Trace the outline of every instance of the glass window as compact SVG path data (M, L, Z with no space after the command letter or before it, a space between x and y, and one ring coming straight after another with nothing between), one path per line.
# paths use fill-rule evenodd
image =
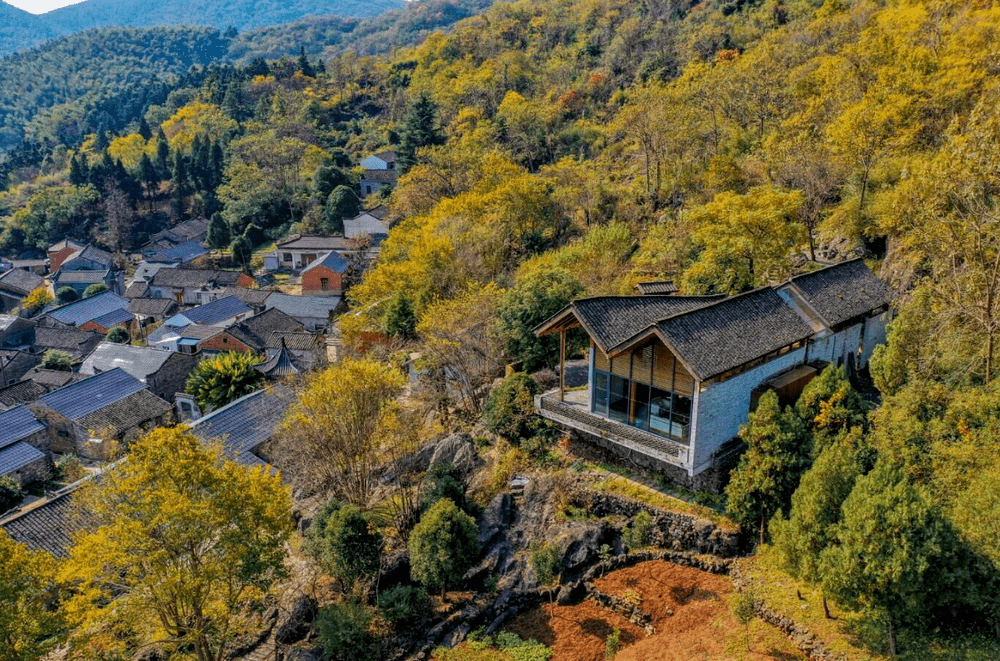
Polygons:
M648 430L659 435L668 436L670 432L671 397L670 393L661 389L653 387L650 394L650 408L648 424Z
M607 416L608 412L608 408L607 404L608 398L608 382L609 378L607 372L595 371L593 394L594 401L593 404L593 410L602 415Z
M648 422L650 406L650 386L642 383L633 382L633 394L634 400L633 405L634 419L632 423L635 427L648 431Z
M609 407L609 417L614 420L628 424L630 418L629 403L629 380L625 378L612 374L610 378Z

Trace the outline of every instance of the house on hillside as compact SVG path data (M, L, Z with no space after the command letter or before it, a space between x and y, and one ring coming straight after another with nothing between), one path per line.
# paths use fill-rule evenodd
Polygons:
M291 333L302 332L304 328L302 323L277 309L273 308L248 318L226 329L216 336L202 343L202 348L208 351L247 351L260 354L266 353L268 339L272 333L278 332Z
M379 193L384 186L394 190L398 182L398 172L394 169L373 169L371 170L366 170L361 174L359 187L362 198Z
M57 272L68 257L84 249L87 245L69 239L65 239L54 244L49 247L47 253L49 261L49 267L52 273Z
M294 399L294 393L288 388L278 386L251 393L209 414L190 424L190 431L204 442L222 441L224 453L236 462L251 467L265 465L273 459L270 445L287 410Z
M171 228L163 230L152 235L147 243L142 248L143 255L154 254L160 251L167 250L183 244L204 242L207 237L208 221L203 218L196 218L184 221Z
M310 263L301 273L301 284L303 296L341 296L344 290L343 285L345 277L350 268L347 260L334 250Z
M226 329L222 327L194 324L178 327L172 327L165 324L148 335L146 342L149 346L192 355L202 352L203 344L220 335Z
M0 349L0 388L14 384L21 380L28 372L41 362L41 356L26 350L8 350Z
M21 307L24 298L34 290L45 285L44 278L32 272L20 269L12 269L0 274L0 313L12 311Z
M175 314L164 322L164 326L183 327L194 324L226 328L254 314L252 309L234 296L227 296L202 305L197 306Z
M232 287L250 288L257 284L252 277L240 271L227 271L207 269L194 269L179 267L158 270L149 282L148 291L144 293L144 297L169 298L183 305L200 305L211 302L225 296L225 289Z
M277 309L301 323L308 332L328 327L334 314L339 310L342 304L342 298L338 296L297 296L274 292L266 300L266 309Z
M269 271L282 270L298 271L331 252L337 252L343 256L357 251L357 243L343 237L308 235L294 235L277 242L275 250L270 254L265 256L265 269Z
M359 165L366 170L396 170L397 153L393 150L386 150L369 156L361 161Z
M90 330L81 330L69 327L52 327L40 326L34 329L34 338L32 344L33 351L38 354L43 354L49 350L58 350L69 354L74 361L81 361L87 356L104 340L104 336L98 332Z
M0 314L0 347L11 348L16 348L32 344L35 326L35 322L18 316L4 314Z
M37 504L22 507L6 516L0 518L0 527L15 541L35 551L44 551L57 558L67 558L73 545L73 536L83 530L89 530L94 523L93 519L80 511L74 498L78 494L79 486L72 486L60 491Z
M42 321L42 325L95 331L104 334L116 326L121 326L131 331L135 317L129 310L129 301L112 292L103 293L79 300L48 311Z
M362 240L366 237L370 238L372 247L378 247L387 236L389 229L386 220L390 209L385 205L379 205L378 207L362 212L356 217L344 220L344 236L349 239Z
M35 401L48 392L50 391L42 385L29 379L23 379L13 384L0 389L0 408L12 408L22 404L28 404Z
M51 461L49 451L50 445L48 431L30 409L22 405L0 412L0 477L12 478L22 485L47 479L50 475Z
M81 375L90 376L120 368L146 385L153 394L168 402L173 402L175 394L184 391L186 379L199 361L196 357L159 348L136 346L104 342L82 364L79 371Z
M53 265L53 274L63 270L74 271L86 270L95 271L106 271L114 269L113 254L88 244L74 251L63 258L58 268Z
M267 338L265 350L269 357L282 348L288 351L295 365L305 371L321 369L328 364L326 336L322 333L273 331Z
M44 276L48 274L50 270L50 261L47 257L42 259L16 259L11 261L11 267L16 270L22 270L27 271L39 276Z
M30 406L36 416L54 431L52 451L62 453L73 453L89 459L108 460L114 443L126 445L139 436L155 427L171 422L173 407L169 403L153 394L146 385L119 367L64 386L49 393Z
M109 291L116 292L121 291L118 286L114 271L110 270L68 270L64 268L53 277L53 288L57 292L66 286L74 290L81 298L89 287L96 284L104 284Z
M170 299L154 298L140 298L129 299L129 311L136 317L139 328L143 328L151 324L163 321L176 313L178 306L176 302Z
M639 464L660 471L687 488L718 490L722 486L724 457L761 393L775 389L784 402L793 402L815 373L826 363L842 365L851 373L866 366L875 346L884 342L891 290L859 259L795 277L780 287L766 287L732 297L694 297L670 295L608 296L579 299L535 329L538 335L558 333L565 348L566 332L580 328L590 339L588 389L567 392L562 381L559 388L535 398L540 414Z

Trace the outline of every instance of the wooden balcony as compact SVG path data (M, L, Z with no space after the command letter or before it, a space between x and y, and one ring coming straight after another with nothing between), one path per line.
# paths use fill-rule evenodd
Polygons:
M590 389L566 391L563 398L560 402L559 389L555 389L535 397L535 408L542 417L583 433L602 438L623 448L678 467L689 468L689 446L664 438L658 435L595 414L589 411Z

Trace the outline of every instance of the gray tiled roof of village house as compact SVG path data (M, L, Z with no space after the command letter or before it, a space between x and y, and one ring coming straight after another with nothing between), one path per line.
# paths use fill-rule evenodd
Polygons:
M48 392L48 389L35 381L28 379L21 380L4 388L0 389L0 406L14 407L20 404L27 404L35 401Z
M311 262L303 271L304 273L321 266L325 267L334 272L339 273L346 273L349 267L347 262L337 251L331 251L325 255Z
M37 259L19 259L11 260L12 267L16 269L29 269L43 266L46 267L51 263L51 260L47 258L39 258Z
M235 296L227 296L177 314L195 324L210 325L241 315L251 314L253 310Z
M221 439L227 455L238 460L243 455L252 451L271 439L294 398L292 391L282 386L277 386L249 394L217 410L190 424L191 432L204 441Z
M270 334L277 331L284 332L295 332L304 330L302 323L278 309L272 308L248 318L231 327L228 331L233 337L257 351L261 351L266 348L267 340Z
M17 406L0 413L0 448L6 447L24 439L42 430L44 426L26 406Z
M66 557L72 545L73 535L87 527L88 517L78 509L74 501L75 489L56 497L28 511L3 520L0 525L14 540L25 545L30 549L45 551L58 558Z
M796 276L791 279L791 284L802 293L803 298L823 319L827 324L834 326L888 304L891 299L891 292L888 286L869 269L862 259L858 258L825 268L814 272Z
M299 296L290 295L277 292L268 297L266 304L267 309L276 308L297 319L308 318L328 318L329 314L340 306L341 297Z
M61 388L71 383L81 380L78 374L70 371L39 369L36 367L28 372L24 378L31 380L46 388L47 393L57 388Z
M75 250L80 250L87 245L68 238L53 244L48 248L48 252L58 252L66 248L72 248Z
M302 370L295 364L293 359L286 347L283 346L273 352L266 361L255 366L256 370L269 377L276 378L300 374Z
M199 238L207 232L208 225L208 221L202 218L196 218L184 221L173 227L159 232L150 237L150 243L163 239L175 244L181 243Z
M229 271L206 269L172 268L158 270L151 280L152 286L175 287L199 287L203 286L220 287L234 286L243 272L237 271Z
M290 237L276 243L276 249L316 250L320 252L325 251L347 249L351 248L351 242L344 237L339 237L308 235Z
M159 371L167 360L174 353L168 350L149 347L142 347L106 342L98 346L95 350L83 363L80 369L80 374L87 375L92 375L110 370L119 367L141 381L145 381L148 376Z
M145 258L151 261L172 262L187 262L210 252L197 240L190 240L170 247L152 251Z
M12 326L19 317L12 315L4 314L0 314L0 331L3 331Z
M137 266L132 278L133 285L140 282L147 282L159 271L166 268L178 268L178 263L172 263L158 262L143 260Z
M602 296L577 300L570 304L577 317L594 340L603 351L607 351L654 325L657 321L673 315L702 307L720 299L715 297L643 296Z
M60 285L77 284L93 284L105 282L108 277L110 272L107 270L80 270L72 271L60 270L54 280L54 285L57 289Z
M707 379L749 362L813 334L812 328L799 317L772 288L766 287L722 300L710 305L664 319L657 324L658 331L666 338L679 357L694 373L697 378Z
M679 291L677 285L672 281L652 281L648 282L640 282L635 285L635 289L642 295L660 295L673 294Z
M114 310L106 314L91 320L96 324L103 328L108 329L120 324L129 323L134 320L134 315L126 309Z
M270 333L266 340L265 347L269 349L276 349L282 347L282 340L287 348L293 350L311 350L323 346L323 336L307 332L289 332L275 331Z
M89 321L95 320L117 310L127 310L129 301L111 292L105 292L50 310L47 314L58 321L75 326L80 326Z
M45 459L46 455L27 442L22 441L13 444L6 447L0 448L0 475L7 475L37 461Z
M388 232L388 227L381 218L375 215L375 210L366 212L362 212L358 217L344 220L344 235L349 238L353 238L359 235L371 235L369 236L386 235Z
M116 368L69 385L54 391L42 397L41 401L70 420L77 421L94 412L144 389L144 385L137 379L120 368Z
M365 181L369 181L374 183L387 184L395 184L398 179L398 171L391 169L385 169L383 170L365 170L361 177Z
M149 290L149 283L137 281L129 285L124 293L124 297L131 300L132 299L145 297Z
M134 314L149 317L165 317L173 315L177 308L177 304L175 300L164 298L153 298L139 297L130 299L129 307L129 311Z
M373 155L378 158L379 158L387 163L391 163L396 162L397 158L397 152L394 150L384 150Z
M70 255L63 261L63 267L73 260L80 258L84 259L110 267L113 263L113 254L88 244Z
M95 331L86 331L73 328L50 328L38 326L34 331L34 347L41 350L56 349L66 351L75 357L81 358L102 340L103 336Z
M223 290L224 296L235 296L248 305L253 306L263 306L273 290L255 289L251 289L240 287L228 287Z
M101 407L87 414L76 420L84 429L91 430L97 433L109 432L113 435L117 435L163 415L172 410L172 405L148 390L143 389L132 393L109 404Z
M0 275L0 289L5 288L9 288L17 290L26 294L44 285L44 278L32 272L16 268L1 274Z
M364 212L380 220L384 220L389 215L390 211L390 206L382 204L374 208Z

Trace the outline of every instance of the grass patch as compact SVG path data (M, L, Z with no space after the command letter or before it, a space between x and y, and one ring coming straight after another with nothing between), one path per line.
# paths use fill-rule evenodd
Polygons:
M777 555L770 546L765 546L743 565L755 580L757 595L774 610L807 627L822 640L831 652L844 654L849 661L889 661L887 646L887 628L885 623L874 617L846 610L830 600L830 608L835 620L825 619L821 593L815 588L798 581L781 570ZM994 638L984 635L954 636L928 630L899 629L897 636L899 651L896 661L986 661L1000 658L1000 643ZM800 601L797 591L804 597Z
M709 520L727 531L733 531L738 530L738 526L728 518L714 509L673 497L619 476L611 475L598 480L593 486L596 490L610 493L642 502L652 506L675 512L686 514Z

